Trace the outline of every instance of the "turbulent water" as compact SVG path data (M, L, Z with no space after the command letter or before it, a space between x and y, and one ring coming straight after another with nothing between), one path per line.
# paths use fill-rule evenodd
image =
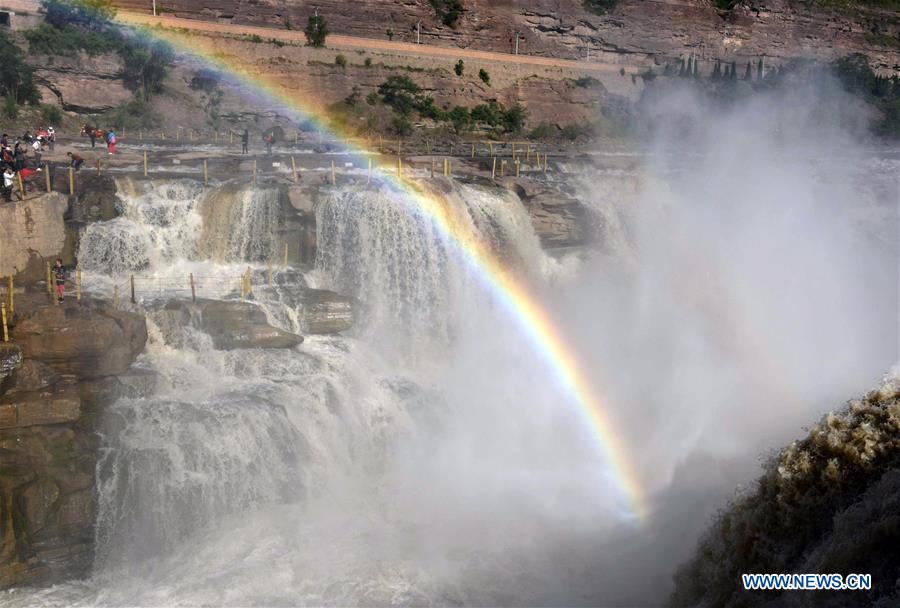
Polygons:
M791 338L745 340L733 329L764 308L752 307L745 283L734 283L729 259L699 255L698 206L675 185L619 174L601 176L580 188L602 238L592 255L560 260L542 251L525 208L514 195L454 183L447 197L459 229L489 245L544 298L593 371L601 370L610 413L660 516L638 524L603 453L579 412L497 297L453 246L387 187L343 187L326 192L317 208L318 250L315 266L305 274L276 268L276 286L257 294L272 323L298 332L294 284L332 289L359 298L364 314L348 336L313 337L291 350L215 351L208 336L195 331L177 332L155 313L159 299L185 294L183 285L159 284L138 294L149 313L150 343L137 364L157 377L152 397L120 399L105 415L97 489L96 563L93 578L47 589L16 591L6 599L14 605L383 605L387 604L568 605L659 603L675 564L719 496L741 478L763 441L729 430L729 420L715 420L718 410L734 414L757 397L780 399L785 383L793 389L820 385L787 369L775 382L769 375L783 360L777 349L796 355ZM108 293L131 275L196 276L214 297L238 298L233 278L250 265L258 275L279 251L279 205L275 191L231 186L205 190L192 181L122 183L123 217L85 228L78 256L89 283ZM890 347L873 337L875 354L854 368L854 383L880 373ZM869 192L865 209L893 217L883 192ZM890 234L863 258L879 265L894 242ZM839 251L856 252L861 244L831 239ZM790 412L791 425L822 404ZM750 427L771 430L777 426L771 415ZM722 467L741 454L741 475ZM837 323L856 317L836 310L830 320ZM755 349L768 349L771 359L761 362ZM786 323L795 318L769 315L768 320ZM673 494L673 487L694 491L686 496ZM885 323L881 309L872 325ZM863 352L853 343L847 356Z

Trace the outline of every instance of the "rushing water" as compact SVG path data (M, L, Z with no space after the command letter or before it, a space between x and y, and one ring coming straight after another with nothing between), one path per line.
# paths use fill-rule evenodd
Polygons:
M736 282L726 255L699 256L697 204L678 207L678 184L643 183L638 175L610 175L582 189L603 239L589 260L555 259L543 252L523 204L513 195L454 183L446 196L460 229L490 246L556 309L593 370L606 370L610 413L628 444L656 502L673 511L637 529L596 441L518 328L451 246L385 187L345 187L323 192L317 208L318 255L308 274L277 269L275 287L257 294L272 323L298 332L296 284L333 289L360 299L360 324L345 336L311 337L292 350L217 351L202 332L171 326L151 300L174 295L169 289L146 295L150 340L137 365L155 374L157 387L150 397L120 399L105 414L97 488L96 565L92 578L47 589L15 591L7 599L14 605L384 605L388 604L563 605L658 603L672 568L719 497L734 485L710 454L727 460L743 454L742 480L759 446L739 432L723 431L742 408L760 407L755 428L776 428L765 398L779 406L781 384L820 387L820 380L786 378L779 352L803 341L742 335L734 329L748 324L750 272ZM131 273L209 277L221 298L237 298L237 287L224 281L251 265L258 274L279 249L280 212L277 191L231 186L205 190L190 180L138 184L122 180L123 217L85 228L78 257L91 282L109 292ZM850 215L867 212L866 260L878 267L897 239L879 228L891 205L865 203ZM838 252L858 252L861 243L836 231L824 232ZM872 329L838 310L829 319L851 331ZM820 344L845 343L847 336L827 326L817 328ZM808 421L810 406L779 414L791 421ZM790 325L797 316L777 317L769 308L765 321ZM855 288L861 283L840 273L836 284ZM891 349L874 334L866 339L883 351ZM857 367L881 365L882 351ZM741 246L740 234L723 235L728 245ZM727 411L716 436L711 420ZM663 226L648 236L633 227ZM884 203L884 193L871 192L867 198ZM880 308L870 326L885 323ZM687 500L670 489L690 489ZM688 473L699 458L702 473Z

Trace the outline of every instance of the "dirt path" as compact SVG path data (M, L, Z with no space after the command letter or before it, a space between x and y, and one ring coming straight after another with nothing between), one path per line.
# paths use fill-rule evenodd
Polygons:
M562 68L574 71L612 73L623 69L622 65L597 62L579 61L466 49L451 48L339 35L328 35L327 48L341 50L375 50L428 57L485 61L494 64L510 64ZM286 42L307 42L303 32L285 30L255 26L226 24L167 16L155 16L124 11L118 11L116 20L133 25L159 25L208 33L217 33L235 36L248 36L257 35L266 40L274 39ZM638 73L639 69L635 67L624 67L625 73Z

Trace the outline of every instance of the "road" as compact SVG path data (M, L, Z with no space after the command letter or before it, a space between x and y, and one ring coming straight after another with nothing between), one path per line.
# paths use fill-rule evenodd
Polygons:
M597 62L578 61L527 55L413 44L409 43L332 34L327 37L327 48L338 50L375 50L400 54L453 60L457 59L482 61L494 64L501 63L559 68L580 72L613 73L623 69L623 65ZM151 26L158 25L206 33L216 33L240 37L257 35L266 40L274 39L285 42L307 42L303 32L246 25L237 25L180 18L167 15L156 16L119 10L117 20L126 24ZM639 69L635 67L624 67L625 73L638 73Z

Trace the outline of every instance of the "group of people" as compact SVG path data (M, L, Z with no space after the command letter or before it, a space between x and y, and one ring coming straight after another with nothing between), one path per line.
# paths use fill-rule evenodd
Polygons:
M13 142L9 135L5 133L0 138L0 167L2 167L2 196L6 202L11 202L16 182L21 179L20 189L26 187L31 177L41 170L40 165L43 151L45 146L52 152L56 141L56 135L54 127L49 127L38 131L34 134L27 132ZM29 161L28 152L31 148L32 156Z

